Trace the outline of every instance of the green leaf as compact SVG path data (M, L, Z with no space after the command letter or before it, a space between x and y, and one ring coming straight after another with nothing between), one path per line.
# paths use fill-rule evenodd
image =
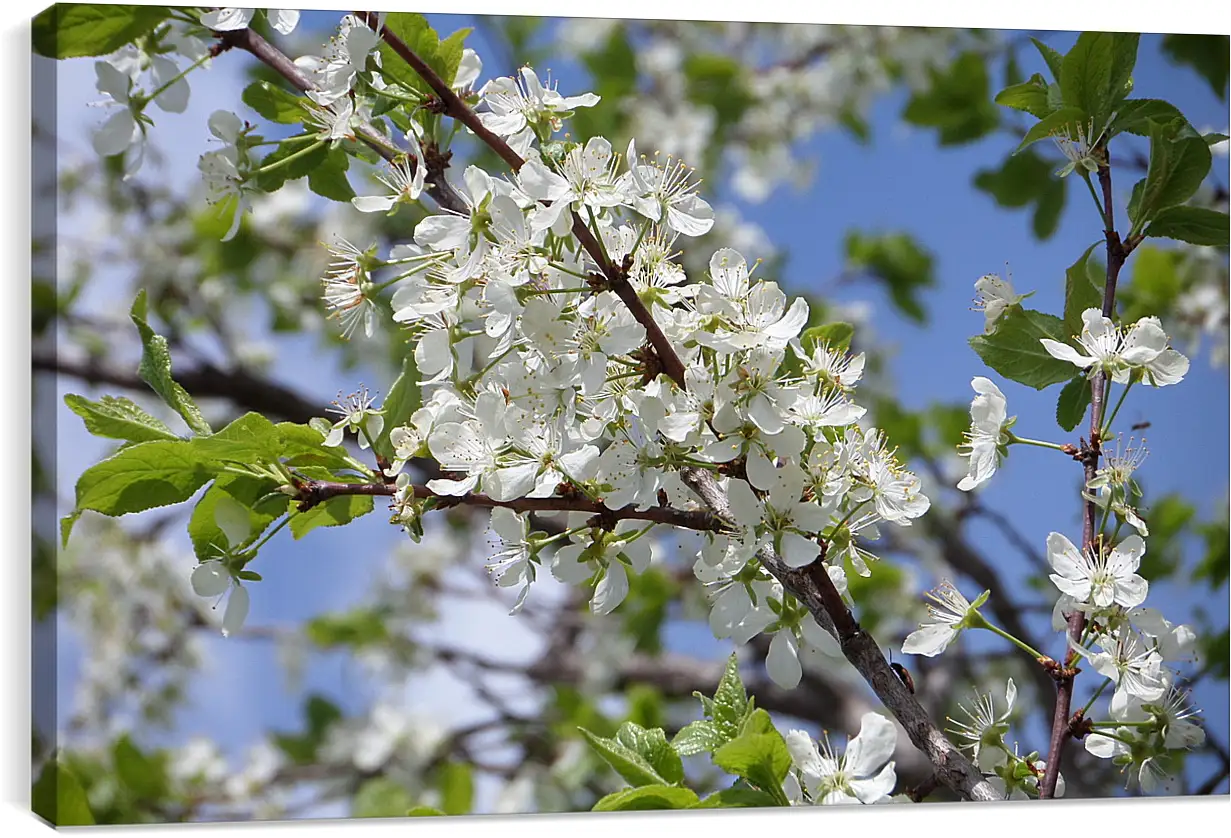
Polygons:
M167 779L166 773L161 765L138 749L127 735L123 735L115 743L112 754L117 773L122 781L137 797L152 801L156 800L166 793Z
M1048 100L1048 85L1041 75L1036 73L1028 81L1006 87L997 94L994 101L1000 105L1027 112L1040 119L1051 113L1052 108Z
M210 434L212 430L201 414L191 396L171 377L171 360L166 339L153 331L146 321L146 293L143 288L138 294L132 307L130 316L139 331L143 346L143 353L137 374L156 391L164 401L181 416L192 431L197 434Z
M261 169L256 178L256 183L259 189L265 192L275 192L286 182L308 176L318 167L324 164L330 152L327 144L295 138L290 139L294 141L283 140L274 151L265 156L260 163ZM274 167L275 164L293 157L290 161Z
M447 813L432 807L420 805L407 810L405 814L408 817L418 817L443 816Z
M71 4L57 4L49 7L34 18L32 26L32 42L34 52L47 57L64 58L107 55L139 37L150 32L170 15L172 9L155 6Z
M91 510L113 517L185 501L216 474L216 466L202 459L187 441L150 441L123 448L114 455L91 467L79 478L76 487L76 511Z
M322 649L345 647L353 652L364 648L388 644L391 640L388 624L390 615L386 609L379 607L360 607L347 612L323 614L312 619L305 625L304 634L310 642Z
M849 350L854 334L854 326L849 323L840 321L806 329L801 336L801 343L804 349L810 352L815 346L822 345L828 346L832 351L840 354Z
M57 827L66 826L87 826L96 824L85 792L75 775L58 760L53 759L45 764L32 788L31 807L35 814Z
M666 782L673 784L683 782L683 768L680 756L668 742L662 729L646 729L631 721L623 723L617 732L615 740L644 758L648 765Z
M694 807L699 801L697 794L690 789L664 785L650 785L616 792L601 798L591 811L621 811L644 810L685 809Z
M1172 104L1163 100L1153 99L1133 99L1121 103L1108 131L1109 138L1120 133L1128 133L1144 137L1149 135L1151 122L1167 123L1184 119L1182 113Z
M326 447L322 445L326 435L312 426L283 422L274 426L280 438L279 448L287 465L299 467L310 466L318 466L330 469L345 469L353 467L344 446ZM326 428L330 424L325 422Z
M769 732L748 732L729 742L714 752L713 757L715 765L729 773L743 778L775 798L782 805L789 805L782 788L782 783L790 769L792 762L790 753L781 735L771 727ZM756 713L765 713L759 709Z
M269 480L227 473L219 475L195 505L187 527L196 557L201 561L217 558L222 549L239 545L228 545L227 538L217 523L215 514L219 501L227 497L248 509L249 519L249 540L255 539L287 510L286 495L273 494L275 487Z
M1140 38L1139 33L1112 33L1112 64L1111 75L1108 89L1109 105L1104 115L1109 115L1112 111L1117 109L1133 88L1132 74L1136 63Z
M469 30L462 30L443 42L421 14L401 12L393 12L385 16L385 29L398 37L442 78L446 84L451 84L455 77L462 53L463 41ZM385 41L380 42L381 72L387 79L391 79L412 90L434 95L430 87Z
M1152 220L1163 209L1183 203L1196 192L1211 168L1211 152L1203 138L1183 124L1173 122L1165 126L1152 122L1150 133L1150 162L1134 224Z
M249 85L242 94L243 101L264 118L277 123L292 124L303 122L306 112L302 98L266 81L258 80Z
M403 817L415 804L409 792L391 779L384 777L375 777L364 782L356 792L351 805L351 816L358 818Z
M779 806L783 805L775 796L764 791L742 786L737 786L714 793L698 802L694 808L745 808Z
M928 67L929 86L913 93L903 112L903 118L912 124L937 128L941 146L967 143L987 135L999 125L999 114L990 100L989 82L985 58L976 52L966 52L941 69Z
M1056 411L1056 419L1060 427L1071 433L1083 420L1086 410L1091 401L1091 386L1089 380L1083 375L1078 375L1062 388L1059 395Z
M1066 274L1064 317L1064 326L1069 335L1076 335L1080 333L1084 325L1082 318L1083 312L1090 308L1102 309L1104 286L1103 267L1095 260L1089 258L1099 242L1090 246L1074 264L1067 269Z
M204 458L248 464L269 463L277 462L282 453L281 438L273 424L261 414L250 412L233 421L216 433L206 436L200 436L191 440L192 447Z
M88 431L96 436L134 442L158 440L174 440L178 438L164 423L149 414L129 399L123 397L103 396L100 402L93 402L80 395L66 394L63 400L71 410L82 418Z
M392 460L392 450L389 439L392 430L409 422L414 412L422 406L422 395L419 385L419 376L413 352L407 352L403 358L401 372L392 384L382 405L382 412L384 423L380 434L374 444L375 450Z
M749 87L746 69L730 55L710 52L696 52L687 54L681 67L686 83L688 100L694 104L712 109L716 118L716 128L720 132L738 123L750 107L757 103L757 98ZM637 75L634 61L629 93L635 92Z
M923 290L936 284L933 272L933 257L911 235L904 233L865 235L852 230L846 236L844 245L848 270L862 271L885 284L891 302L905 315L920 324L927 319L920 297Z
M1158 213L1145 231L1145 236L1175 239L1198 245L1221 247L1227 247L1229 242L1229 216L1225 213L1201 207L1181 205L1167 208Z
M724 673L716 689L710 710L715 727L728 741L738 735L749 705L747 694L739 674L737 656L733 653L728 659Z
M1052 75L1053 79L1060 81L1062 75L1062 71L1064 56L1053 48L1032 37L1030 40L1044 59Z
M1070 381L1074 373L1074 364L1051 357L1040 343L1040 339L1045 338L1068 343L1072 338L1061 319L1051 315L1018 307L1011 307L999 320L996 330L991 335L980 335L970 338L969 343L984 362L1002 376L1039 390L1057 383Z
M1226 100L1229 73L1228 36L1207 34L1168 34L1163 36L1161 48L1173 63L1189 65L1208 82L1214 94L1221 100Z
M294 539L298 540L314 529L324 526L337 526L345 524L372 511L374 507L372 496L345 495L334 497L313 507L306 512L292 512L290 526Z
M330 148L322 163L311 170L308 175L309 187L314 193L338 202L349 202L356 194L350 185L346 175L349 164L349 157L341 147Z
M619 775L633 786L668 785L667 780L658 773L645 757L623 743L614 739L597 736L585 728L578 728L590 745Z
M1019 153L1037 141L1045 139L1055 134L1067 131L1074 135L1079 128L1084 131L1086 127L1083 123L1084 112L1080 109L1066 105L1051 113L1032 126L1013 153Z
M444 813L451 815L469 814L473 804L473 774L471 766L466 763L450 761L441 766L439 784L441 795L441 803Z
M304 731L298 734L286 733L274 733L273 738L275 743L296 765L312 765L318 761L317 752L332 727L344 717L339 707L326 698L314 693L305 700L303 710L305 725Z
M711 752L729 740L712 721L704 720L696 720L684 726L672 740L672 745L681 756L688 756L704 752Z
M1083 32L1079 36L1074 46L1064 57L1059 81L1064 102L1066 106L1079 108L1085 116L1095 119L1096 130L1102 127L1102 117L1109 113L1112 100L1110 92L1114 49L1114 37L1111 33L1099 32Z

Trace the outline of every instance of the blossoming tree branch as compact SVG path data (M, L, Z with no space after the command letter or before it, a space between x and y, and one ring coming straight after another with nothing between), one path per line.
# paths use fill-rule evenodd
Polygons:
M936 783L970 800L1061 796L1066 750L1076 746L1121 765L1146 792L1166 784L1177 754L1204 739L1177 672L1194 651L1195 633L1151 608L1140 568L1150 535L1134 475L1143 445L1121 434L1121 410L1134 388L1179 386L1189 367L1153 315L1124 323L1115 304L1121 269L1148 237L1226 247L1227 215L1186 204L1209 172L1211 144L1167 101L1131 98L1138 35L1084 33L1066 55L1035 41L1048 72L1000 91L995 102L1034 118L1018 150L1050 138L1069 162L1058 174L1083 180L1093 204L1090 247L1066 270L1063 312L1032 311L1006 278L985 275L974 284L986 323L970 343L990 372L974 379L964 492L990 481L1014 445L1051 460L1057 482L1081 474L1081 531L1048 536L1056 637L1039 650L983 615L990 592L969 596L947 581L928 593L930 616L902 645L905 655L940 656L962 631L987 630L1056 684L1050 740L1019 748L1008 723L1018 689L976 694L964 719L935 722L915 697L911 677L860 624L847 574L868 575L882 531L914 525L931 505L887 434L868 425L856 395L866 357L851 353L851 325L812 322L807 301L789 298L756 259L724 246L711 254L704 274L685 271L678 252L714 226L714 212L688 164L567 131L572 115L605 104L593 93L564 93L529 67L479 85L483 64L460 32L441 40L420 14L351 12L319 54L291 58L251 27L255 15L284 36L298 25L295 11L67 6L43 52L59 57L122 54L97 63L98 85L112 111L94 138L99 154L121 155L128 174L140 167L155 108L183 111L191 72L245 51L287 83L253 82L241 100L286 137L274 141L232 111L216 111L206 127L217 144L198 164L212 204L230 219L227 240L242 227L252 196L305 176L312 191L362 212L398 217L409 203L433 208L388 252L337 239L323 284L324 309L346 338L392 327L405 337L402 371L379 400L364 387L337 402L335 419L275 423L255 411L215 430L175 378L167 340L151 326L144 292L130 310L144 349L138 374L185 423L172 429L126 398L66 399L93 434L126 443L78 479L75 511L61 523L65 543L83 511L119 516L197 499L188 529L199 560L190 582L199 596L226 601L220 629L229 636L244 626L261 547L286 527L298 539L319 526L342 526L387 502L393 523L417 541L431 512L464 505L490 517L492 582L518 591L512 621L543 573L587 590L594 615L615 612L651 561L650 541L666 527L694 533L696 581L708 590L714 636L741 645L765 635L769 677L788 690L801 682L801 649L848 659L885 707L865 715L842 753L798 730L783 734L746 693L733 660L699 718L673 737L628 722L615 738L585 736L630 786L599 801L597 809L819 804L924 798L926 790L898 789L892 756L900 728L932 764ZM1113 205L1114 140L1124 133L1149 139L1149 163L1126 208ZM1017 428L993 375L1031 387L1056 401L1057 427ZM680 758L705 753L737 783L703 800L689 785ZM488 148L502 167L454 166L452 140L467 133ZM356 194L345 176L352 159L379 166L379 194ZM1079 679L1098 683L1084 706L1072 700Z

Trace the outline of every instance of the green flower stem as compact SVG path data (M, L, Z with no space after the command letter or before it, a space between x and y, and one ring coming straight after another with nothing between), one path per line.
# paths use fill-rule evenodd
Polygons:
M249 550L255 553L287 524L290 520L290 515L288 514L283 516L277 524L273 528L269 530L262 539Z
M1115 406L1110 417L1104 424L1100 431L1100 435L1104 440L1110 436L1110 430L1119 411L1133 385L1133 379L1128 382ZM1108 386L1110 389L1110 380Z
M325 145L327 141L319 139L311 145L273 163L266 167L261 168L252 172L249 177L255 177L288 164L296 159L307 155L320 147Z
M597 242L605 264L614 264L609 255L594 212L592 207L586 205L587 213L593 229L594 236Z
M1061 451L1065 450L1063 445L1049 442L1020 437L1010 431L1008 434L1010 445L1015 443L1031 445Z
M557 262L552 261L548 264L554 268L568 274L588 281L589 277L584 274L569 268Z
M1080 172L1082 179L1085 183L1094 202L1101 221L1107 228L1107 220L1102 202L1097 193L1089 176L1088 172L1083 169Z
M171 86L210 59L210 55L208 53L190 65L169 80L165 82L144 98L143 107L144 109L144 104L154 100Z
M1102 683L1083 708L1081 712L1083 717L1087 715L1095 702L1105 690L1108 685L1112 683L1109 678ZM1096 722L1095 724L1100 724Z
M1045 656L1029 645L1009 633L986 620L981 613L976 610L968 618L969 628L983 628L1007 640L1017 646L1036 660Z

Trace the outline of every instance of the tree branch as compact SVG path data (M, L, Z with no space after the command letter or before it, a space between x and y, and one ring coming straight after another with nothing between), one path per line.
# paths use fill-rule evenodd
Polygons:
M658 358L660 370L678 385L684 387L684 367L673 347L629 282L624 267L613 264L592 232L576 212L572 212L572 232L599 270L608 286L622 301L646 331L647 339ZM356 12L357 16L381 36L393 51L427 82L439 99L439 110L464 125L499 156L516 173L526 162L505 141L484 126L475 111L442 80L439 75L396 35L380 26L377 12Z
M298 90L305 93L316 88L311 81L290 58L252 29L245 29L214 33L226 48L238 48L251 54L279 74ZM440 207L457 212L467 212L466 204L444 177L444 167L428 165L425 190ZM358 138L385 159L391 161L405 153L391 146L385 136L367 123L355 128ZM428 163L410 156L413 168Z
M420 499L436 499L442 502L438 508L457 505L493 508L506 508L518 513L549 512L578 512L592 514L594 525L609 528L622 520L637 520L700 531L718 531L724 524L708 512L667 507L653 507L638 509L630 505L618 510L609 509L603 503L586 498L550 497L540 498L524 497L506 501L496 499L481 493L470 493L458 496L440 495L424 485L412 484L413 496ZM299 484L300 511L305 511L333 497L349 495L393 496L398 488L392 483L349 483L306 479Z
M862 630L840 597L821 560L799 569L789 568L768 545L756 553L760 562L796 599L807 607L820 626L838 638L844 654L903 727L916 747L924 753L932 764L940 781L964 799L988 801L1003 799L977 769L932 722L925 710L890 667L874 638ZM681 471L682 479L720 520L731 521L729 505L724 492L710 473L702 469L688 468Z

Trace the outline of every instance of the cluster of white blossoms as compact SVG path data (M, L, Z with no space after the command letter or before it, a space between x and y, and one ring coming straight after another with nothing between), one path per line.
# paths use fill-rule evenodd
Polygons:
M629 593L629 575L647 568L656 524L643 515L650 508L703 511L680 472L691 467L711 471L727 491L734 525L707 532L696 562L696 574L714 590L714 632L746 642L761 632L771 633L770 674L785 687L799 683L799 645L833 646L808 613L759 565L758 552L770 549L793 569L822 559L839 590L846 593L845 563L867 576L869 554L863 546L884 522L905 527L930 507L916 476L904 469L883 433L857 424L867 411L851 401L865 358L802 334L810 314L805 300L790 301L776 282L760 278L740 253L726 247L713 254L706 277L688 276L678 260L677 241L709 232L715 219L692 170L677 159L638 156L634 142L621 155L601 136L580 144L558 136L572 110L599 102L595 95L563 96L527 67L517 77L491 80L475 93L479 120L525 156L519 172L500 178L471 165L454 188L465 209L429 215L385 259L349 244L339 246L325 282L326 302L349 336L361 322L370 334L379 294L389 290L392 319L409 331L424 401L408 423L388 430L395 457L386 474L397 479L396 517L413 533L427 504L478 493L504 505L525 498L553 498L611 510L609 517L571 511L561 533L536 533L528 514L498 507L493 514L494 554L490 568L499 586L520 588L519 607L544 561L559 580L594 585L593 611L610 613ZM380 72L353 52L371 50L364 23L349 15L323 59L298 63L315 68L330 97L344 88L359 105ZM425 165L398 161L382 179L395 193L392 199L355 199L358 210L395 210L398 202L419 198ZM339 444L342 430L360 432L361 445L381 431L366 425L380 417L365 401L332 428L326 444ZM441 474L416 490L403 466L414 457L434 460ZM683 381L673 380L646 327L683 363ZM415 158L428 140L413 129L406 137ZM637 314L619 294L636 295Z

